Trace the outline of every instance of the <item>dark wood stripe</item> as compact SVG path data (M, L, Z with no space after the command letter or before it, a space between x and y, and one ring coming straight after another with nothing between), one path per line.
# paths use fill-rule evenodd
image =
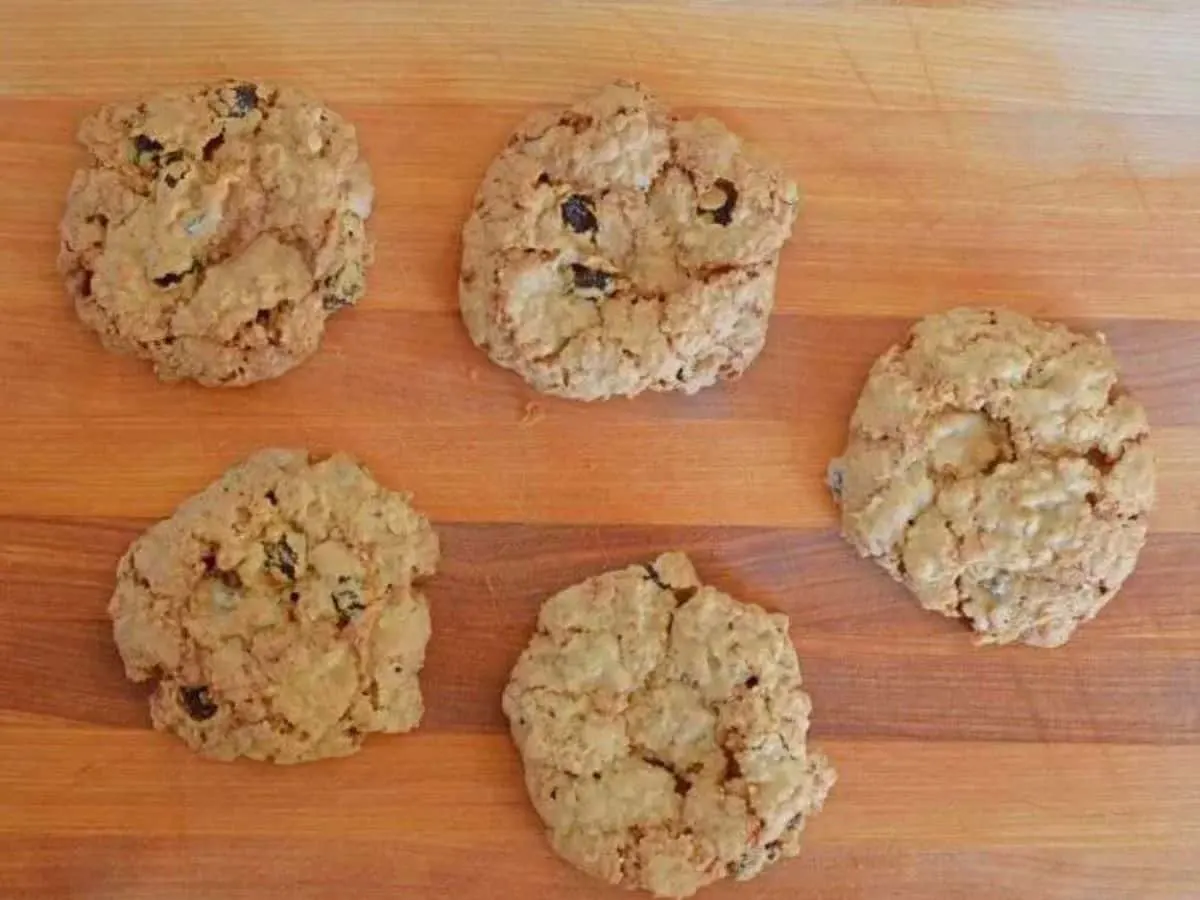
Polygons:
M816 708L814 731L821 736L977 740L1184 743L1200 740L1200 722L1191 699L1200 691L1200 613L1176 587L1200 580L1200 564L1191 535L1153 537L1137 573L1122 594L1067 647L1053 651L1013 648L976 649L962 625L919 611L904 592L830 533L763 529L615 527L543 527L445 524L438 526L445 550L440 574L427 585L436 627L423 680L427 711L424 727L437 732L503 731L498 695L547 595L600 570L637 562L674 547L691 552L705 580L739 597L787 613ZM144 688L126 683L111 640L106 610L116 559L144 524L130 521L59 522L0 519L0 559L8 573L0 592L0 696L6 709L98 724L145 727Z
M615 891L581 875L553 855L536 822L529 815L522 828L505 831L503 842L432 841L415 834L391 835L340 842L330 835L291 838L285 841L233 835L198 835L176 838L93 836L85 838L6 837L0 857L0 884L17 896L66 897L119 897L123 900L173 900L185 897L255 898L262 883L295 900L340 896L351 882L358 898L434 895L474 900L508 897L501 885L522 884L522 897L569 897L585 900L612 900ZM719 900L750 895L759 900L793 900L798 896L829 898L872 897L907 900L1028 897L1028 885L1037 884L1037 900L1180 900L1200 879L1200 858L1188 851L1130 847L1113 850L1028 847L918 851L888 848L880 842L847 847L822 841L819 824L813 824L801 857L755 880L752 887L709 887L704 895ZM1112 891L1114 880L1137 878L1137 894ZM254 865L230 866L230 860L254 860Z

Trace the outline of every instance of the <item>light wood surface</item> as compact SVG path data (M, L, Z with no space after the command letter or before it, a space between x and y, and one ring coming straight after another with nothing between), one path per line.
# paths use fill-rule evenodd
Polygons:
M546 594L589 573L681 546L715 585L788 613L816 706L814 733L842 774L825 813L811 825L805 856L748 885L711 888L707 898L1163 900L1200 897L1200 188L1200 6L1188 0L993 0L926 2L430 0L208 0L0 0L0 897L141 898L618 898L553 858L528 805L498 707L498 692ZM998 303L1107 332L1154 423L1162 470L1161 504L1139 570L1107 612L1061 651L976 650L961 627L918 612L894 585L841 544L821 481L869 363L920 314L965 303ZM559 104L613 76L639 76L677 107L713 112L778 155L806 188L807 207L784 264L767 352L742 382L688 398L659 396L588 406L538 398L471 349L456 313L457 232L483 168L516 121L537 104ZM143 689L124 682L104 614L116 559L136 533L247 453L267 444L354 451L387 483L413 490L444 536L444 571L429 587L436 625L424 682L429 714L415 735L372 739L356 758L295 768L205 763L149 727ZM354 119L378 182L378 259L363 306L335 318L319 356L281 381L237 392L158 384L142 364L105 354L75 320L54 270L58 215L73 165L77 120L98 102L220 75L295 81Z

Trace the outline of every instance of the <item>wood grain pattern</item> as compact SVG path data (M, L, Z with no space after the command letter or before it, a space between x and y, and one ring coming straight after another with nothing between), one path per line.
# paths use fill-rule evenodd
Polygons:
M914 2L655 0L445 0L210 0L0 0L0 648L0 897L134 898L619 897L552 858L528 805L496 698L544 595L589 573L677 546L692 552L708 581L789 614L816 706L815 734L842 774L826 813L813 823L805 857L748 886L717 886L704 896L719 898L1161 900L1200 896L1200 553L1200 115L1200 12L1190 0L973 0ZM1163 497L1139 570L1107 612L1061 651L975 650L962 627L927 616L840 542L821 479L871 360L921 314L962 303L996 303L1106 331L1155 424ZM640 76L678 107L714 112L776 154L804 184L807 209L785 258L768 350L743 381L690 398L657 397L587 406L538 398L471 349L456 314L457 232L478 178L508 130L534 104L558 103L614 75ZM416 735L371 741L357 758L292 769L203 763L148 727L143 690L123 680L104 614L116 559L136 533L245 454L268 443L346 449L363 457L384 481L413 490L444 538L445 566L430 588L436 627L424 680L429 715ZM355 120L376 175L378 258L363 307L337 317L317 358L280 381L233 393L157 384L141 364L107 355L76 323L54 271L57 220L72 167L77 119L98 102L221 74L286 79L310 88Z

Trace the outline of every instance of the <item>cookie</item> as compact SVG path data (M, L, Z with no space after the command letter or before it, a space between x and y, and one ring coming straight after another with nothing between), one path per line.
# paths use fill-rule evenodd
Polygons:
M437 539L428 522L410 506L407 496L381 488L361 466L341 454L320 461L298 451L264 450L249 458L138 538L121 560L110 606L115 640L130 680L156 682L149 706L155 727L173 732L202 755L224 760L242 756L285 764L353 753L369 732L403 732L418 726L423 709L418 680L430 631L429 608L413 582L434 572L439 553Z
M853 415L846 451L829 468L831 489L841 505L843 533L862 555L873 559L911 591L924 608L967 620L984 643L1020 642L1045 648L1059 645L1111 600L1133 569L1146 537L1147 517L1155 498L1155 468L1145 411L1122 388L1114 356L1101 335L1085 335L1002 310L960 309L924 319L874 364Z
M742 373L762 351L774 297L778 258L798 212L797 186L714 119L676 119L639 85L619 82L558 114L535 116L520 127L486 173L464 231L460 289L461 310L472 340L500 365L515 371L539 391L582 400L634 395L646 390L694 392Z
M239 386L281 375L310 356L319 345L328 316L360 299L372 250L364 228L374 197L369 171L359 158L355 129L336 114L295 91L261 84L228 82L184 93L166 94L137 103L106 106L82 122L79 137L92 159L74 176L61 229L60 267L79 316L110 350L148 359L162 380L193 379L208 386Z
M527 787L555 850L578 868L607 882L668 897L685 897L721 878L750 879L776 860L797 855L805 820L819 810L836 776L823 755L805 748L811 702L802 690L799 664L787 632L787 619L702 585L686 555L671 552L649 564L601 574L551 597L541 608L536 632L517 663L503 695L503 708L524 763Z

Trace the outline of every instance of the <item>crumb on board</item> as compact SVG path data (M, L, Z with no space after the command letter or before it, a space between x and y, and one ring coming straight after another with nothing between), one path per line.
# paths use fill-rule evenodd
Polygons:
M545 412L541 405L532 401L528 401L524 406L520 422L524 426L531 426L536 424L545 418Z

